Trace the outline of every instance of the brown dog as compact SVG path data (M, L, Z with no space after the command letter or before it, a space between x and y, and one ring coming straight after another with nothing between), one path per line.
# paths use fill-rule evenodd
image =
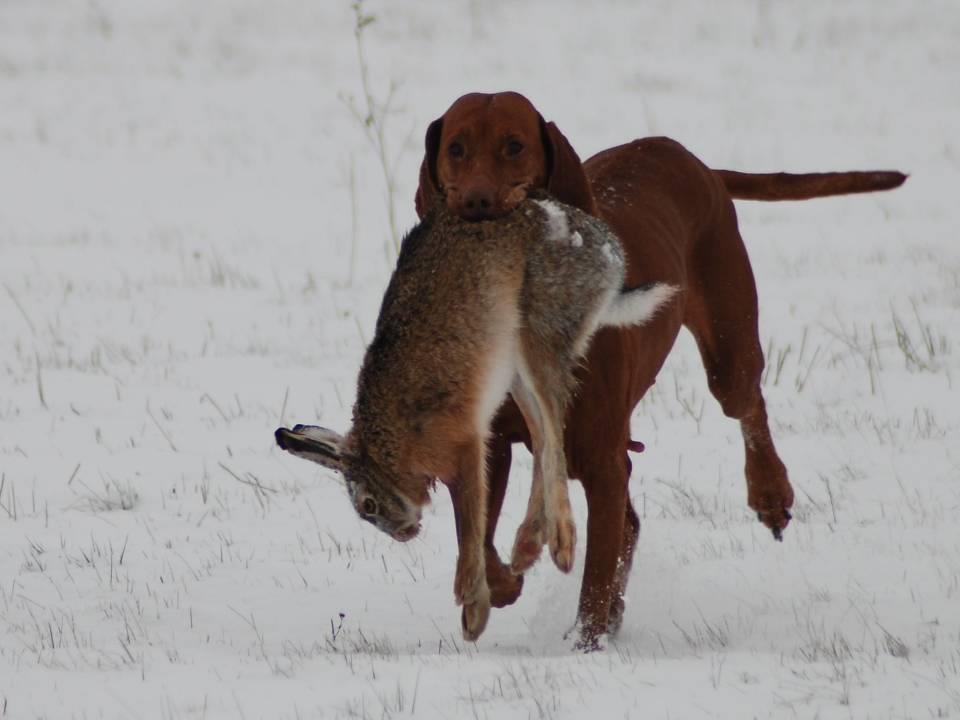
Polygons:
M622 622L624 594L640 524L627 492L631 465L627 454L632 410L652 384L683 324L696 338L711 390L727 416L739 420L744 440L748 504L778 540L789 522L794 494L771 437L760 382L764 361L759 340L756 287L731 199L788 200L889 189L901 185L906 177L898 172L855 172L800 175L740 173L709 169L680 144L667 138L648 138L605 150L583 163L554 123L546 123L527 98L515 93L464 95L428 128L416 204L421 218L437 194L461 217L472 220L497 217L513 210L532 188L543 188L560 200L605 220L622 241L628 260L627 284L666 283L682 289L674 302L643 328L604 328L595 337L580 374L580 390L566 417L565 446L569 476L582 482L588 507L585 568L579 604L580 648L595 648L602 633L615 632ZM522 572L535 561L539 551L513 557L513 571L501 562L492 542L508 479L512 443L530 444L530 435L516 406L508 401L497 414L488 448L490 490L485 543L486 569L493 605L500 607L516 601L522 586ZM456 517L464 514L456 482L450 486Z

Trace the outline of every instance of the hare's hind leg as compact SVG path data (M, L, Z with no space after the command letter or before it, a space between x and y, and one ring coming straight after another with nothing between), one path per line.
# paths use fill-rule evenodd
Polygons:
M511 555L511 569L514 574L522 574L536 563L546 542L546 523L543 484L543 454L544 440L539 406L533 395L518 376L511 390L511 394L525 420L531 439L531 448L533 455L533 475L526 516L517 531Z
M567 475L563 441L563 425L571 380L565 373L557 358L546 352L537 352L538 345L526 337L522 348L523 358L517 384L522 386L514 396L531 432L534 455L534 477L527 515L518 532L512 565L515 571L525 569L536 561L539 551L531 556L522 552L538 541L541 548L545 538L555 564L562 572L569 572L573 567L576 531L569 499Z

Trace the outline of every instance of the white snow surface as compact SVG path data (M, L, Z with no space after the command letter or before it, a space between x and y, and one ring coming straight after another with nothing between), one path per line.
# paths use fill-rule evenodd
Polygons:
M694 343L685 332L633 418L633 435L648 448L634 459L631 492L643 522L623 630L603 652L581 656L563 636L575 618L584 549L570 577L541 560L516 606L496 611L478 644L462 643L452 591L456 545L449 498L438 491L417 541L398 545L358 519L331 473L274 448L273 428L302 421L346 429L360 363L391 267L386 192L379 160L344 99L363 105L350 3L229 0L8 0L0 5L0 690L2 718L491 718L927 718L960 716L960 242L960 91L960 5L954 0L761 2L613 1L366 2L363 10L377 19L363 31L371 91L382 102L393 88L385 162L396 169L397 225L410 227L424 130L463 92L517 89L559 126L582 157L637 137L662 134L678 138L710 166L755 171L896 168L912 174L895 192L797 203L737 204L758 284L767 405L775 438L797 492L794 520L778 544L746 508L741 433L711 398ZM505 556L524 510L532 465L518 448L497 542ZM582 490L571 488L582 539L587 534Z

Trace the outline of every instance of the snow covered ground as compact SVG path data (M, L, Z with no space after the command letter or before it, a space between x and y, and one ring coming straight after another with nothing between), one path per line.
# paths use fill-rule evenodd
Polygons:
M710 398L692 340L685 333L632 423L649 450L635 462L631 489L644 521L623 633L602 653L580 656L562 636L574 617L581 567L567 578L544 561L529 576L519 603L495 614L479 644L464 645L452 596L455 546L449 499L438 493L419 540L401 547L357 520L330 474L274 449L271 432L281 422L318 420L341 429L349 419L355 377L391 264L383 171L349 105L362 106L353 13L347 1L2 0L0 15L0 718L443 718L712 717L928 718L960 716L960 202L960 5L955 0L774 3L766 0L606 2L369 2L363 37L372 91L381 100L396 86L385 131L399 227L413 223L413 196L425 127L464 91L515 89L527 94L583 155L640 135L671 134L713 166L748 170L903 169L913 175L897 192L796 204L740 205L742 226L758 279L769 368L764 385L777 441L798 493L795 517L781 546L746 508L739 432ZM523 456L516 464L498 541L506 550L523 509L531 463ZM585 517L581 490L573 487L579 522Z

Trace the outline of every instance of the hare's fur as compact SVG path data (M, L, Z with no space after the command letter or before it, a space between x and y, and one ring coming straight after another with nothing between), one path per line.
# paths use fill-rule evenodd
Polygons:
M498 220L473 223L459 219L440 205L404 239L397 266L383 299L375 333L360 372L352 427L344 437L325 429L300 426L276 431L281 447L342 472L358 514L398 540L414 537L432 480L457 483L463 499L459 530L460 549L454 590L457 601L463 604L463 632L466 639L476 639L485 627L489 612L483 546L486 517L485 444L491 420L508 392L514 398L530 430L534 460L534 475L526 517L517 533L511 566L520 573L536 561L543 544L548 544L556 566L568 573L574 560L575 530L568 497L563 435L564 413L575 388L574 371L598 326L643 324L673 295L674 288L657 285L627 291L623 289L625 261L619 241L601 221L550 199L526 200L517 210Z

